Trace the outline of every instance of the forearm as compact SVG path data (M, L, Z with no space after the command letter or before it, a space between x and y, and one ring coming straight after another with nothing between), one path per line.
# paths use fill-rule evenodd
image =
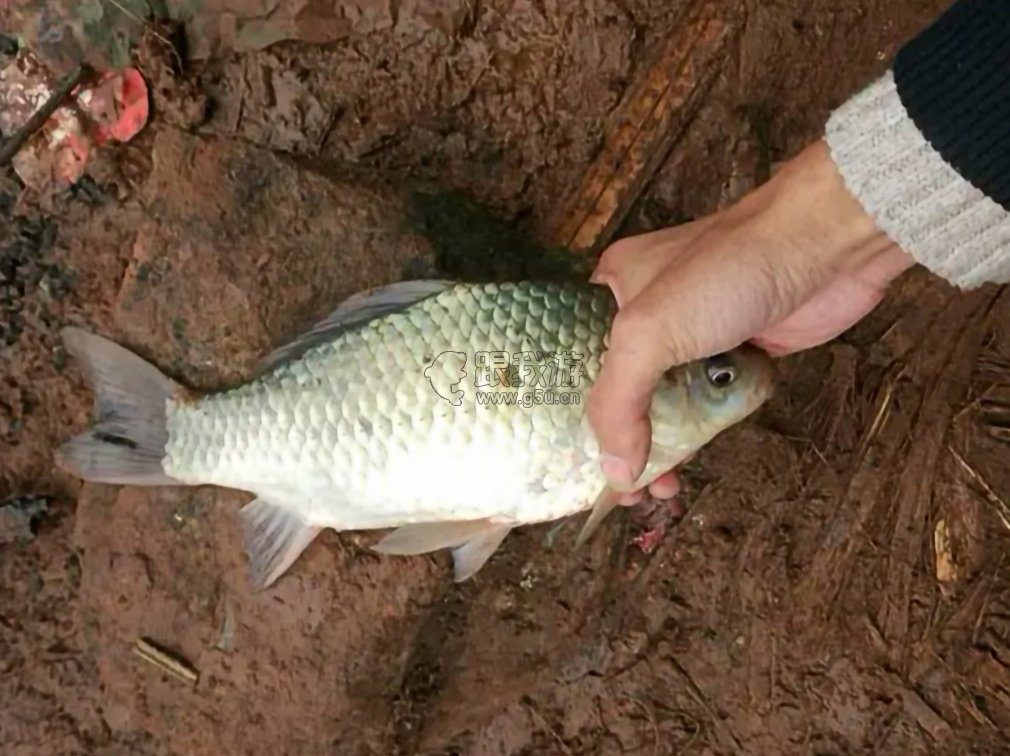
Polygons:
M941 18L902 48L889 72L836 110L829 119L825 137L834 161L848 188L881 230L915 260L959 287L970 288L989 282L1010 282L1010 4L1004 0L960 0Z

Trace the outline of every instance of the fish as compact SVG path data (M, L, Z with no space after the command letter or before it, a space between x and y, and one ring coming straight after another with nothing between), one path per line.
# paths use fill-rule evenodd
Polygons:
M599 444L586 416L586 398L603 365L616 305L609 287L590 283L521 281L492 283L440 280L404 280L347 297L331 314L267 356L244 384L200 393L172 379L152 363L103 336L70 325L61 331L63 343L95 395L98 419L55 451L56 465L86 481L129 486L216 486L244 491L255 497L238 511L250 578L255 589L268 588L287 572L322 531L390 531L372 547L384 555L410 555L450 549L456 582L476 575L514 528L589 512L577 542L583 543L620 498L602 473ZM759 408L773 392L774 372L770 356L754 346L746 346L672 368L661 377L649 409L653 440L646 466L633 487L642 488Z

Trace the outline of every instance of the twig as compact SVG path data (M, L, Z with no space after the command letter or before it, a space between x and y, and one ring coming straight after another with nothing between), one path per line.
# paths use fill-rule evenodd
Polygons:
M666 657L672 668L686 685L689 693L709 717L716 735L724 747L736 753L742 753L742 748L740 742L726 724L722 721L692 677L676 658L670 656Z
M771 654L769 672L769 698L771 706L774 709L776 701L776 695L777 681L776 677L777 657L777 646L776 637L774 633L770 635L771 649Z
M189 662L157 646L151 641L145 638L139 638L134 647L134 652L144 660L165 672L191 684L195 684L199 678L199 673Z
M983 490L987 498L996 510L996 513L1004 526L1010 532L1010 508L1004 500L996 494L986 481L981 476L952 446L948 445L948 450L968 476L978 484Z
M41 128L63 103L88 72L90 68L85 64L79 64L72 72L65 77L43 106L31 116L25 124L20 127L0 149L0 167L6 166L13 158L27 141Z
M891 402L895 387L896 379L887 382L884 388L882 399L879 404L878 410L870 427L860 446L860 457L872 443L883 427L890 412Z
M572 756L572 752L559 734L547 721L539 711L531 699L527 699L521 703L524 707L544 730L547 733L553 738L560 749L567 756Z
M184 65L182 59L173 43L155 30L154 26L123 5L117 0L105 0L112 6L132 20L142 25L155 37L167 46L174 56L179 66L179 71L183 71Z
M625 698L640 707L644 712L648 721L651 726L653 737L653 747L652 752L653 756L658 753L660 745L660 734L653 710L641 700L631 695L626 694Z
M993 588L998 578L1005 556L1001 555L999 562L994 571L988 587L983 595L981 604L975 621L973 627L972 637L971 641L973 646L977 644L980 630L982 626L991 596Z
M987 726L995 730L999 730L999 728L991 718L981 710L976 702L976 696L966 685L959 685L960 691L963 695L962 702L962 707L975 721L984 726ZM966 705L964 701L970 702L970 705Z
M929 704L913 689L902 686L899 691L905 712L935 741L941 740L952 732L951 725Z

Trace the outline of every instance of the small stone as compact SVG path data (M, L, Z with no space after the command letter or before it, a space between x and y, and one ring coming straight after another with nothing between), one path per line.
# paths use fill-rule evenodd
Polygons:
M8 498L0 507L0 545L15 542L27 543L34 539L35 535L34 529L48 511L49 498L42 496L25 495Z

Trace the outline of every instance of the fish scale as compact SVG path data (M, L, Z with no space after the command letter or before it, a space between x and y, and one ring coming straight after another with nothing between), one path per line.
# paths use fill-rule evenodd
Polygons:
M345 530L397 528L376 547L386 553L415 553L452 547L457 580L477 571L514 526L557 519L590 509L599 518L614 501L599 464L599 448L585 416L587 393L599 374L616 305L608 289L583 283L523 282L492 285L415 280L353 296L307 334L278 350L259 375L242 386L198 397L176 385L149 364L104 339L72 329L65 336L69 349L87 368L99 399L98 426L65 445L60 462L86 479L146 485L215 485L249 491L258 497L241 511L253 580L267 586L286 571L322 528ZM771 392L768 356L748 347L731 353L677 367L663 376L652 401L653 444L647 467L636 486L645 485L753 411ZM498 351L517 359L506 381L477 382L478 370ZM125 420L126 444L114 444L100 432L113 416ZM578 359L578 380L565 384L567 355Z

